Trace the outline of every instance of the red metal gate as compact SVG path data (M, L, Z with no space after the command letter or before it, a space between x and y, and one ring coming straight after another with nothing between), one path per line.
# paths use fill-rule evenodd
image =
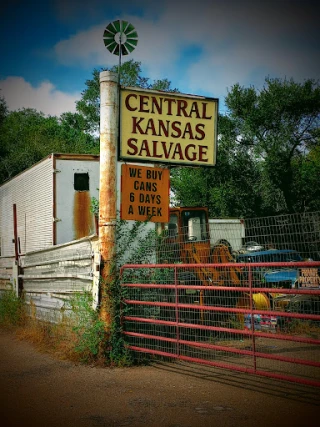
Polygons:
M124 293L123 304L123 325L128 348L133 351L162 356L284 380L316 386L320 386L320 300L319 277L320 262L294 262L296 263L208 264L180 264L124 265L121 272ZM266 272L275 271L281 275L281 281L270 283L263 283ZM221 285L203 286L199 278L218 277ZM236 287L232 278L235 272L238 278ZM294 284L292 277L296 277Z

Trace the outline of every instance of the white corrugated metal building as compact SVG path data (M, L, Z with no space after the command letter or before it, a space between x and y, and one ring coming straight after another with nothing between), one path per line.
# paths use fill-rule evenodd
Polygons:
M0 186L0 298L3 293L12 289L19 295L24 291L24 300L28 307L32 307L38 318L50 321L59 321L65 302L72 294L80 292L90 292L93 298L93 306L97 307L99 298L100 260L99 243L94 216L90 211L92 197L99 199L100 171L99 155L51 154L39 162L6 182ZM117 162L117 209L120 209L121 162ZM150 223L150 228L154 230L154 224ZM18 244L15 243L15 229Z
M91 197L99 198L99 155L51 154L45 158L0 186L0 298L3 292L13 289L18 296L23 288L25 302L29 307L33 306L37 317L45 320L56 321L60 319L62 314L61 310L68 295L78 292L88 292L92 294L95 307L98 303L99 283L99 254L94 217L90 211ZM15 234L18 245L15 244Z
M52 154L0 186L0 257L10 257L15 255L13 239L14 231L13 205L16 204L17 218L18 247L21 255L31 251L38 250L54 245L72 241L95 233L95 224L93 216L90 212L90 205L92 196L98 198L99 178L99 155Z

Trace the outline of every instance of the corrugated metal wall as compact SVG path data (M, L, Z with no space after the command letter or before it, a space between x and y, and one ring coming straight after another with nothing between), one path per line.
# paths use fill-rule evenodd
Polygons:
M9 290L13 290L14 279L13 278L13 272L14 258L10 257L2 257L4 258L0 258L0 298L2 293Z
M31 168L25 171L0 187L0 219L1 257L10 256L14 256L14 246L13 239L14 235L13 226L13 204L17 205L17 220L18 236L20 243L20 252L24 253L42 248L47 247L52 245L53 229L52 223L53 215L53 175L52 158L47 158L42 161Z
M23 263L24 274L20 276L23 281L24 296L26 304L33 310L37 318L48 321L57 321L61 320L62 315L65 302L72 294L80 292L87 292L92 293L95 309L98 303L100 254L98 248L98 240L97 236L90 236L79 240L55 246L42 250L26 254Z
M233 250L239 250L243 245L245 234L244 220L236 219L209 219L209 227L211 243L213 245L219 243L219 240L227 240L231 246Z

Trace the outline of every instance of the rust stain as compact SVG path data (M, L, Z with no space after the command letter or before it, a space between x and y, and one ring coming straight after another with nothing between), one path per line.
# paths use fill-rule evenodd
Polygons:
M75 192L74 197L74 210L73 214L74 222L74 230L75 234L73 238L78 239L89 235L92 228L92 214L90 211L90 205L91 201L90 196L90 191L82 191L80 192Z

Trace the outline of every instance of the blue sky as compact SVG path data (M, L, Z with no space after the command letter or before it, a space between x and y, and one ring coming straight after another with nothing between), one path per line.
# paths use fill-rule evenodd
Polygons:
M41 0L12 0L1 7L0 22L0 96L4 97L10 110L30 107L51 115L58 115L67 111L75 111L75 101L79 100L87 79L91 79L93 69L112 66L118 62L118 58L107 51L103 43L103 32L108 23L118 19L129 20L135 27L139 36L139 42L135 51L123 59L133 59L142 63L143 74L152 80L167 78L182 92L220 98L220 112L225 112L224 101L228 89L237 82L245 86L262 87L266 76L284 78L294 78L297 82L309 78L320 79L320 35L319 22L320 2L315 0L263 0L259 1L235 0L160 0L156 1L138 0Z

